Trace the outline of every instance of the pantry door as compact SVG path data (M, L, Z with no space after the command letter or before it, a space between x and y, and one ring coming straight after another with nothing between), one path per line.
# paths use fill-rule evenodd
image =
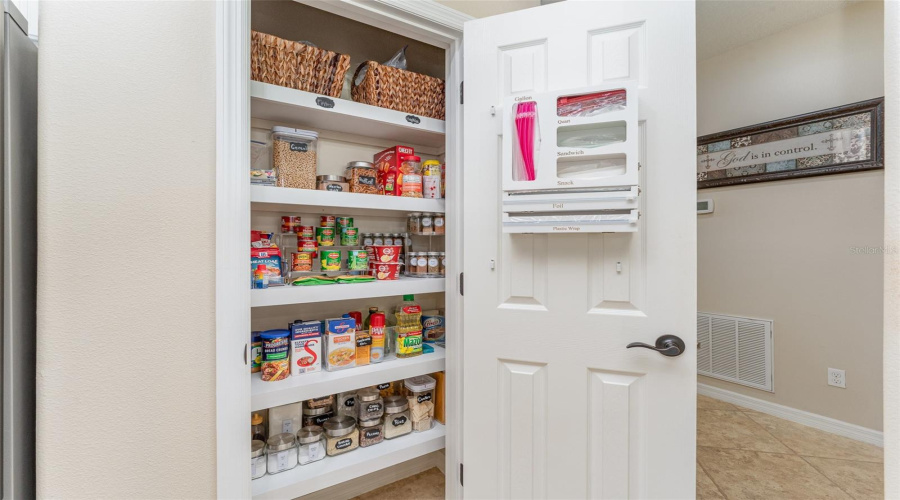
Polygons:
M694 1L567 1L465 23L464 37L464 178L463 491L466 498L693 498L695 493L696 345L695 10ZM639 97L640 216L636 233L503 234L501 224L501 105L506 97L636 80ZM682 354L670 357L650 349L625 347L634 341L651 344L664 334L680 336L686 346Z

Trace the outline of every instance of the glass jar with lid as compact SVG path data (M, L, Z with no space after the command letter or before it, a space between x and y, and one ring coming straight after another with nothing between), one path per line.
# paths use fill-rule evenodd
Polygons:
M423 181L421 171L421 157L414 155L399 156L400 163L398 177L401 197L423 198Z
M373 233L363 233L361 237L363 247L364 246L372 246L374 243Z
M276 171L278 186L283 187L305 189L316 189L317 161L317 148L318 132L279 126L272 129L273 155L273 165Z
M436 213L433 217L433 222L434 228L433 230L434 234L445 234L446 229L445 226L445 214Z
M384 398L385 411L384 409L384 439L391 439L408 434L412 431L412 424L410 418L409 405L406 397L399 395L395 395Z
M366 447L377 444L383 441L384 437L384 425L381 418L374 418L376 419L365 420L361 420L358 422L359 430L359 445L362 447Z
M373 245L378 246L384 245L384 234L382 233L374 233L373 236Z
M420 234L433 234L434 230L433 225L433 213L422 213L420 220Z
M325 422L324 426L326 438L326 452L328 456L336 456L356 449L359 445L359 436L357 430L356 419L348 416L335 416Z
M444 252L439 252L439 271L441 276L445 276L446 274L446 253Z
M356 193L373 194L380 194L380 189L377 182L377 173L373 163L366 161L352 161L348 163L345 175L349 184L350 192Z
M415 234L420 232L420 228L419 224L422 213L409 213L407 221L407 232Z
M428 259L427 252L418 252L417 256L416 271L416 276L426 276L428 268Z
M298 462L301 466L324 459L326 455L326 441L323 428L319 426L308 426L303 428L297 433L298 449Z
M418 274L417 261L417 257L419 252L408 252L407 257L408 263L406 264L407 270L407 275L413 275L413 276Z
M335 397L337 401L336 406L337 416L345 416L356 417L357 411L357 391L348 391L339 394Z
M350 186L345 177L334 175L320 175L316 177L316 189L334 192L349 192Z
M427 275L436 277L440 275L439 262L439 252L427 252L427 269L426 271Z
M298 460L296 439L293 433L283 433L272 436L268 439L267 446L267 473L274 474L289 470L297 466Z
M259 440L252 440L251 445L251 478L256 479L265 475L267 471L265 451L266 442Z
M415 432L420 432L429 430L433 427L434 421L434 390L436 386L436 380L428 375L423 375L405 379L404 383L407 393L412 427Z
M323 425L325 421L334 416L334 411L333 413L332 408L329 404L328 406L322 406L314 408L305 407L303 410L303 417L302 424L304 427L313 426L319 426Z
M382 398L379 390L370 387L363 389L358 392L358 410L359 420L370 420L382 417L384 412L384 407Z

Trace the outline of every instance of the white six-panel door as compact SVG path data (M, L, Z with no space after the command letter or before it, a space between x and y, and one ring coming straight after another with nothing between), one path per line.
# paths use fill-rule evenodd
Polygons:
M693 2L568 1L466 23L465 29L464 180L464 408L463 429L464 495L469 498L693 498L695 466L696 300L695 175L695 26ZM559 234L502 234L500 222L501 104L507 96L628 81L639 83L640 220L636 233ZM625 349L630 342L652 343L662 334L677 334L688 347L679 357L667 357L647 349Z

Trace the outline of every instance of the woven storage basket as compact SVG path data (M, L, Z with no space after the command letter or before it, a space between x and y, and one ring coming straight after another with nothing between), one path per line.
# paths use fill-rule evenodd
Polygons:
M340 97L345 76L350 64L350 57L263 33L251 31L251 79L258 81L334 97Z
M445 119L445 84L441 79L383 65L373 61L367 61L359 66L354 74L351 94L354 101L422 116L443 120ZM367 68L363 81L359 85L355 84L358 75L363 67Z

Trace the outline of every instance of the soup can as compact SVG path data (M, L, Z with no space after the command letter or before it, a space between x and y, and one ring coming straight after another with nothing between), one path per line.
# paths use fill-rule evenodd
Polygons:
M340 237L340 241L342 246L359 246L359 236L358 229L353 227L344 227L339 229L341 232Z
M321 250L320 267L322 271L341 271L341 264L342 260L341 251L337 250Z
M355 271L363 271L367 269L368 265L368 254L366 250L350 250L348 253L348 270Z
M336 219L336 224L338 228L353 227L353 222L354 222L352 217L344 216L337 216Z
M300 239L298 242L298 252L308 252L312 253L312 257L315 258L318 256L318 246L317 242L314 237L310 239Z
M315 239L315 226L299 226L299 230L297 233L299 239Z
M320 227L329 227L334 228L336 223L335 216L331 215L321 215L320 218Z
M319 246L335 246L335 227L320 227L316 229L316 240Z
M293 260L292 271L312 271L313 257L313 252L297 252L293 254Z
M300 229L301 225L301 216L282 216L281 219L282 220L281 231L283 233L298 233Z

